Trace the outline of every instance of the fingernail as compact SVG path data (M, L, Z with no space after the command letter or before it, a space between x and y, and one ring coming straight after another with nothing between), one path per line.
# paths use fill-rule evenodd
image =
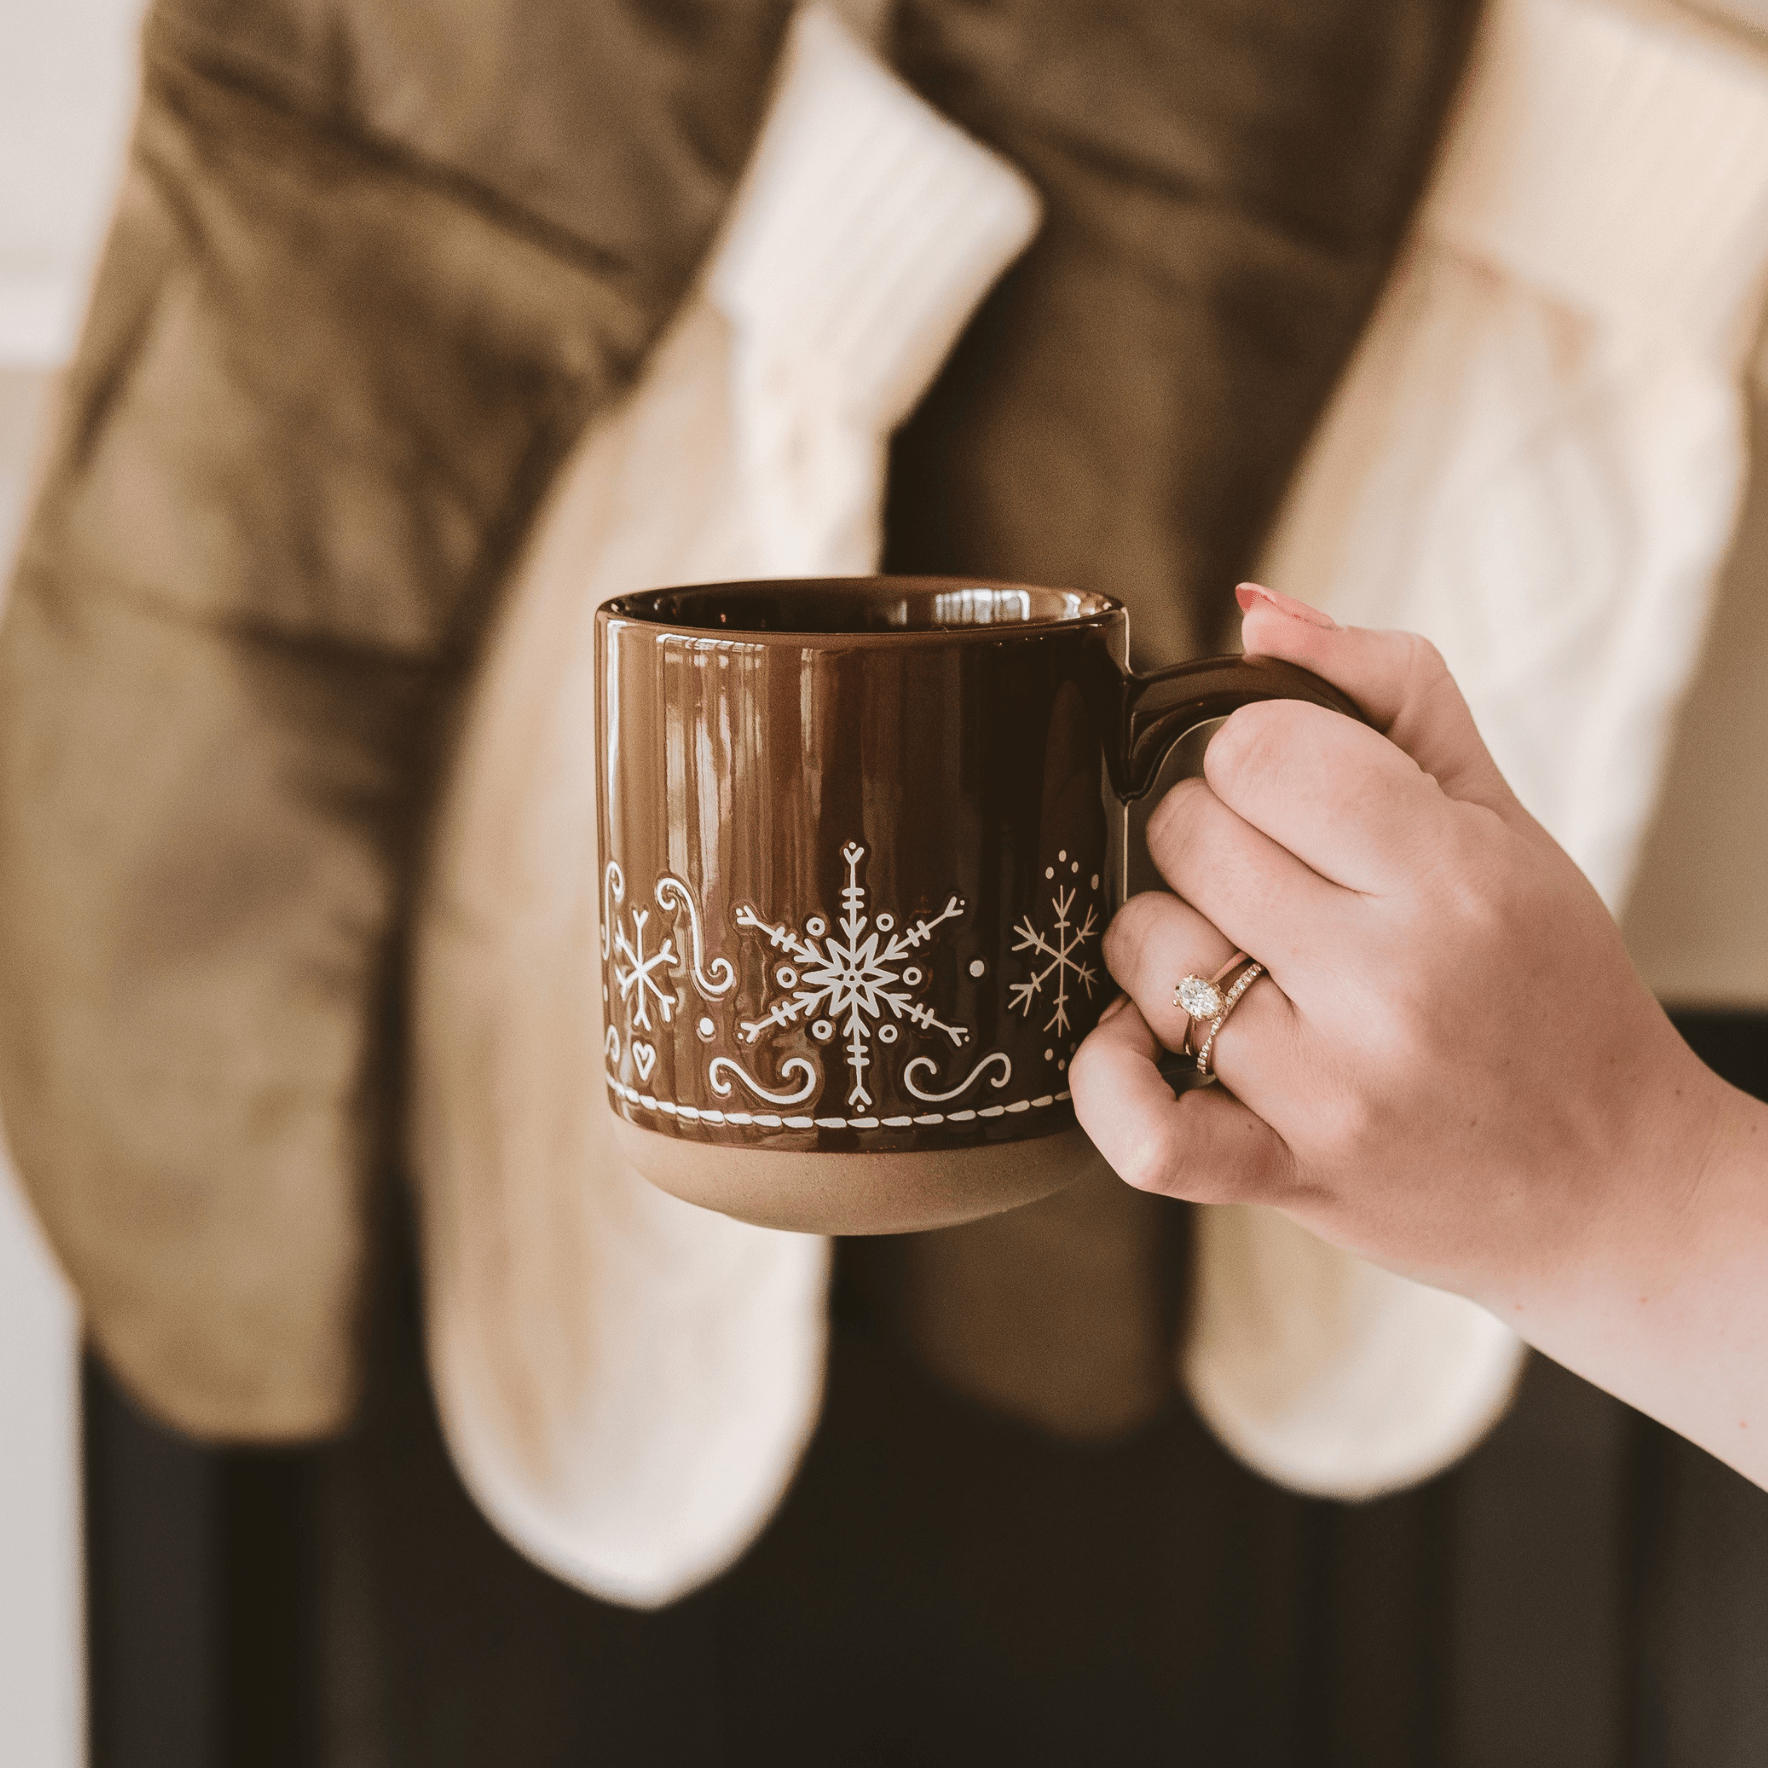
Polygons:
M1240 610L1248 613L1260 598L1276 612L1297 619L1324 630L1340 630L1336 622L1324 612L1294 598L1252 582L1242 582L1236 588L1235 594Z

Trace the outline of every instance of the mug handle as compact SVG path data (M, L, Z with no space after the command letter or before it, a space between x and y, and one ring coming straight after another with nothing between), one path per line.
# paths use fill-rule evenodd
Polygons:
M1118 822L1110 861L1119 903L1140 888L1165 888L1146 853L1144 832L1154 790L1168 761L1187 735L1216 723L1247 703L1280 698L1303 700L1362 720L1362 712L1348 696L1308 670L1278 659L1225 656L1192 661L1148 674L1122 677L1122 710L1115 753L1107 759L1111 788L1118 801ZM1169 1052L1158 1065L1163 1078L1179 1093L1205 1083L1190 1056Z
M1206 723L1224 718L1244 705L1271 699L1296 699L1319 705L1361 720L1362 712L1347 695L1309 670L1277 658L1224 656L1190 661L1148 674L1124 676L1123 712L1111 782L1120 801L1127 804L1148 793L1172 747L1189 732Z

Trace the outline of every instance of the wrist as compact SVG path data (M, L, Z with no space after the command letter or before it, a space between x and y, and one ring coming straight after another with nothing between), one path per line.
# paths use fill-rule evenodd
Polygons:
M1599 1206L1552 1255L1539 1259L1499 1305L1486 1304L1540 1351L1713 1452L1760 1482L1768 1472L1768 1379L1768 1287L1760 1281L1768 1235L1768 1109L1725 1083L1691 1056L1661 1098L1655 1098Z
M1692 1266L1705 1237L1712 1177L1739 1131L1739 1109L1754 1103L1719 1079L1671 1032L1608 1097L1626 1106L1594 1114L1537 1178L1522 1177L1520 1189L1538 1189L1541 1204L1519 1226L1518 1257L1475 1297L1550 1354L1556 1354L1544 1340L1600 1322L1607 1331L1630 1319Z

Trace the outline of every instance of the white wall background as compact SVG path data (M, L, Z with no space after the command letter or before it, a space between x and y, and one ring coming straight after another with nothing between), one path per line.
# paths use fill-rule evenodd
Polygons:
M74 1305L9 1169L0 1141L0 1768L75 1768L85 1760L82 1573L79 1495L78 1328ZM28 467L53 377L48 369L23 370L0 361L0 559L9 559L26 489Z
M90 266L100 242L130 121L136 81L135 37L143 0L0 0L0 363L49 368L66 359L74 343Z
M74 1306L16 1186L0 1141L0 1768L75 1768L85 1757L79 1497L78 1336ZM9 558L25 494L29 463L53 379L46 369L25 370L0 363L0 558Z
M124 147L136 83L134 45L140 0L0 0L0 568L9 562L57 366L71 352ZM79 1768L86 1760L78 1414L78 1327L73 1303L24 1203L0 1146L0 1768Z

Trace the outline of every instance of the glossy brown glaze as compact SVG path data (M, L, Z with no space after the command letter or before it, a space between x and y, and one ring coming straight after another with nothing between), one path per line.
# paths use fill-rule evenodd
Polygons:
M1220 658L1140 680L1126 676L1127 613L1107 597L970 580L865 579L699 586L618 599L597 617L606 1078L615 1111L638 1129L705 1151L694 1200L717 1204L716 1151L844 1155L957 1154L1071 1131L1067 1065L1111 993L1100 940L1121 888L1122 796L1149 785L1160 757L1181 732L1250 700L1286 693L1346 704L1302 672ZM938 1215L925 1196L907 1211L924 1225ZM880 1204L876 1217L900 1228L904 1211Z

